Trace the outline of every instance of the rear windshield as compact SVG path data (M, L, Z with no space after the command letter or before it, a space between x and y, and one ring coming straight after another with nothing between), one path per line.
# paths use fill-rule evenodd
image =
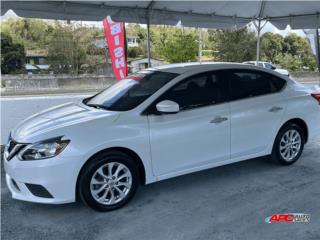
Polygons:
M158 71L142 71L130 76L125 79L117 82L105 90L94 96L90 99L84 102L87 106L99 107L107 110L116 111L127 111L132 109L136 107L144 101L171 80L178 76L178 74Z

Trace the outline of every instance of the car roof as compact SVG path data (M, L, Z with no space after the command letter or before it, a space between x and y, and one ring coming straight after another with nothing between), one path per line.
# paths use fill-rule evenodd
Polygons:
M146 70L151 70L169 72L173 73L182 74L191 71L206 71L224 69L234 68L239 69L239 68L244 69L260 70L261 72L261 67L251 66L253 65L239 63L219 62L208 62L200 63L196 62L193 62L189 63L185 63L171 64L159 66L157 67L149 68Z

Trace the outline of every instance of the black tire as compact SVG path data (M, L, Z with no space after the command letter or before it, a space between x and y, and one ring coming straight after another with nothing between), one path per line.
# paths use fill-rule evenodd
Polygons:
M289 123L282 127L278 133L273 146L273 150L271 156L272 159L278 163L282 165L290 165L297 161L300 157L302 153L304 148L305 140L304 133L301 127L296 124L292 123ZM301 140L301 143L300 148L297 154L293 159L289 160L284 158L280 152L280 143L283 136L290 130L294 130L297 131L300 136Z
M115 151L111 151L109 152L104 152L94 157L86 164L79 177L78 186L78 192L79 196L84 203L95 210L103 212L110 211L120 208L130 201L134 195L138 187L139 183L139 171L137 165L132 158L128 155L121 152ZM126 166L129 170L131 174L132 178L132 182L131 187L124 199L117 203L110 205L106 205L99 202L95 199L91 193L90 187L90 183L94 173L102 166L108 163L120 163Z

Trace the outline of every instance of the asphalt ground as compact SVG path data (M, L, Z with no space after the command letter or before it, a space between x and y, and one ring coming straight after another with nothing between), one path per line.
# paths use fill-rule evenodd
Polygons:
M207 239L260 239L287 239L320 240L320 140L308 144L300 160L293 165L284 167L273 163L267 158L260 158L211 169L167 180L141 187L132 201L123 208L112 212L100 213L92 210L80 203L76 203L60 205L45 205L13 200L5 184L3 169L1 179L1 236L3 240L8 239L48 240L53 239L97 239L101 240L126 239L134 240ZM302 213L311 214L311 223L266 223L263 219L275 213Z

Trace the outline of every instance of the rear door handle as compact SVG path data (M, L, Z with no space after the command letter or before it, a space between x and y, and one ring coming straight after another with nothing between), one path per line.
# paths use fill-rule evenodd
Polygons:
M282 110L283 108L282 107L274 106L270 109L269 108L269 112L277 112Z
M209 122L212 123L219 124L220 123L229 120L227 119L229 118L225 117L218 116L216 117Z

